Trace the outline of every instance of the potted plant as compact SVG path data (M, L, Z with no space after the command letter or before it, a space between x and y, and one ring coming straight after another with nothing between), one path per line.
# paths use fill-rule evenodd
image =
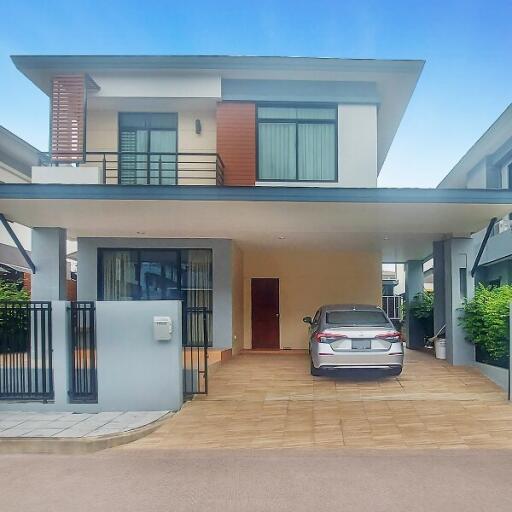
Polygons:
M407 312L416 319L417 319L422 328L425 340L434 335L433 328L434 330L433 316L434 294L432 291L424 290L423 291L415 295L412 300L407 306Z

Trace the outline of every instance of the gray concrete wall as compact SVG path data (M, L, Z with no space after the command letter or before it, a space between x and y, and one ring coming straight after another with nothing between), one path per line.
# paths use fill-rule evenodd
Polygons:
M411 302L417 294L422 292L424 287L423 260L412 260L405 263L405 298L406 304L410 304ZM406 316L405 326L406 334L406 343L408 348L420 348L424 346L424 335L422 327L418 319L414 318L409 312Z
M66 284L66 230L59 228L34 228L32 231L31 254L32 259L36 268L36 272L32 275L31 288L31 292L32 300L65 300L67 295Z
M436 241L433 245L433 271L434 301L434 334L438 333L446 323L445 312L445 281L444 258L444 243L441 241Z
M232 329L232 257L233 249L231 240L219 239L198 239L104 238L78 238L78 262L77 295L78 300L96 300L98 284L98 248L141 248L194 249L207 248L213 250L213 348L231 348L233 336Z
M461 269L465 269L467 288L467 297L471 298L474 294L474 281L470 273L475 258L473 241L469 237L459 239L451 239L444 241L444 275L445 309L447 352L447 358L450 363L456 365L471 365L474 361L474 345L466 340L464 331L460 323L464 298L461 294L460 287Z
M64 301L52 301L52 327L53 367L55 398L50 402L0 402L0 410L33 411L62 411L85 412L120 411L177 410L182 406L182 366L181 301L97 302L96 326L97 338L98 404L71 404L67 395L70 388L69 342L69 324L68 303ZM171 341L154 341L153 336L153 316L170 316L173 323L173 332Z
M507 369L486 364L477 362L475 362L475 366L487 377L503 389L503 390L508 391L509 371Z
M96 303L96 309L98 357L98 402L102 410L178 410L182 405L182 347L181 324L181 301L102 301ZM172 340L167 341L157 341L153 339L153 316L170 316L173 324Z

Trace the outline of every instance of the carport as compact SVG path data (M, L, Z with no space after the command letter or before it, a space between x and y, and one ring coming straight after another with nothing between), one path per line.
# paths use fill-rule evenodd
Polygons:
M65 256L60 241L64 238L78 240L78 300L96 300L98 276L96 247L213 247L213 347L235 353L254 346L252 279L275 277L280 279L279 343L276 348L305 348L305 337L301 317L312 313L319 302L380 302L380 266L382 262L406 263L406 297L411 298L422 289L424 259L433 254L435 261L436 325L447 324L448 361L454 365L473 362L473 346L465 341L457 321L457 311L463 300L462 289L470 297L473 286L471 270L476 258L468 241L471 234L485 228L493 217L500 217L512 210L512 192L507 190L295 188L272 187L158 186L3 184L0 188L0 211L7 219L34 228L33 258L37 270L33 278L33 292L39 300L58 300ZM419 342L412 323L407 328L408 346L414 348Z

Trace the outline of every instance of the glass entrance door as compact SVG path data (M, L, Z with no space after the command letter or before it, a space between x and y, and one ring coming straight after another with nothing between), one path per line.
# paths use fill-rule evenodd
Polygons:
M119 118L119 161L118 179L120 184L126 184L173 185L177 184L177 113L120 113Z

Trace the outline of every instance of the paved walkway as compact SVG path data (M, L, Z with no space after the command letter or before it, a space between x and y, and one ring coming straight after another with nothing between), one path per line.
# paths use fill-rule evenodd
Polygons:
M150 411L148 412L104 412L93 414L64 412L58 413L12 412L0 412L0 438L12 438L16 437L33 438L89 438L126 432L144 426L157 420L169 412L167 411Z
M427 354L407 351L404 373L399 377L348 378L310 377L308 356L291 354L242 354L224 363L211 377L208 396L198 396L151 435L117 449L214 448L351 447L360 448L460 448L469 447L492 448L512 447L512 407L503 391L474 368L454 367Z

